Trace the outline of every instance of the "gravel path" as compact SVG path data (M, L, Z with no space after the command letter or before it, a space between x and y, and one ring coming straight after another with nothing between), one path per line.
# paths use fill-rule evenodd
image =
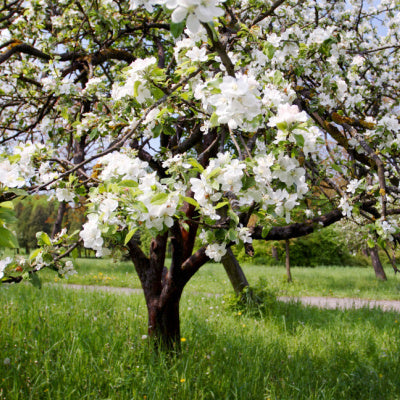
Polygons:
M400 312L400 301L388 300L371 300L355 298L343 298L321 297L288 297L278 297L278 299L285 302L293 301L298 301L305 305L315 306L326 309L356 309L366 307L371 308L380 308L384 311L395 311ZM99 286L91 285L64 284L63 287L74 289L94 291L103 291L127 294L141 294L143 289L135 289L119 287ZM207 297L220 297L220 294L213 294L207 293Z

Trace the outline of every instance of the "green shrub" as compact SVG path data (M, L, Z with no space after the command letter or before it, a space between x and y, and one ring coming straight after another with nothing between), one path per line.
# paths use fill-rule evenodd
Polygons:
M369 258L358 254L354 256L350 253L347 243L342 239L339 231L333 227L329 227L303 237L290 240L290 262L292 266L301 266L310 267L334 265L341 266L365 266L369 265ZM252 258L246 255L244 249L235 252L239 262L249 262L253 264L269 266L276 265L283 265L285 262L285 241L273 242L255 241L253 245L255 253ZM276 249L278 260L272 256L272 249L273 245Z

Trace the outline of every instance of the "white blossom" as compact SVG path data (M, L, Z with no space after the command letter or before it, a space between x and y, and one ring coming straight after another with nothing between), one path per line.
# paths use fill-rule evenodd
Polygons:
M360 180L354 179L350 181L347 187L346 192L353 194L355 193L355 192L362 182Z
M5 268L12 262L12 258L11 257L7 257L4 259L0 260L0 279L2 279L4 275Z
M231 129L235 129L239 127L245 130L253 130L246 122L252 122L255 118L261 114L261 105L260 94L258 88L258 84L254 77L246 75L237 74L236 78L229 76L225 76L219 86L220 92L204 99L205 105L209 104L214 107L218 120L219 125L227 123Z
M186 56L193 62L202 62L207 61L208 58L206 54L206 49L205 47L199 48L196 46L195 45L192 49L186 52Z
M222 258L226 253L226 245L224 244L213 243L208 245L205 252L207 256L217 262L220 262Z
M83 229L80 233L80 237L84 240L84 246L91 249L96 250L98 256L102 255L103 238L102 238L100 229L99 228L99 217L96 213L92 213L88 215L88 221L83 225Z
M342 214L348 218L351 218L352 212L353 207L349 204L346 198L342 197L340 200L339 204L339 208L343 209L342 210Z
M270 118L269 123L268 121L268 126L273 127L277 126L283 123L290 125L296 123L306 122L308 118L306 113L303 111L300 112L299 108L296 105L282 104L278 106L278 111L276 116Z
M56 191L56 196L58 201L63 202L63 201L68 202L74 201L75 193L70 190L71 189L65 188L57 188Z
M225 0L159 0L160 4L165 4L167 8L174 10L171 17L174 23L179 23L186 19L186 26L191 32L196 33L201 29L201 22L211 22L214 17L222 16L224 13L223 9L218 6Z

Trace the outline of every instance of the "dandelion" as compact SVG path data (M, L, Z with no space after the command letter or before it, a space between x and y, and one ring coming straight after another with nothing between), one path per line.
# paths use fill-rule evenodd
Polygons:
M239 311L239 312L236 314L240 316L241 315L243 314Z
M141 339L142 337L142 340L145 340L149 337L146 335L142 335Z
M246 327L245 323L244 325L243 323L242 327Z
M185 379L183 378L179 380L181 381L179 382L184 383L185 381Z
M6 365L10 365L11 361L10 358L5 358L3 362L5 366Z
M186 338L181 338L181 342L186 342Z

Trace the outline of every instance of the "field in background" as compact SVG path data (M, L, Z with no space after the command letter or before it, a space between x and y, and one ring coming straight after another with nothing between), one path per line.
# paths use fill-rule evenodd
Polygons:
M257 285L262 279L262 285L280 295L307 296L356 297L371 299L385 299L400 300L400 276L394 274L390 267L385 268L388 278L387 283L376 280L372 267L367 268L361 267L322 267L310 268L292 267L292 274L294 282L287 284L284 267L267 267L251 265L242 265L250 285ZM79 273L66 279L59 279L56 274L50 271L42 271L41 275L46 282L61 284L75 283L89 285L102 285L120 287L140 288L140 283L131 262L121 262L115 263L111 260L93 259L76 259L75 264ZM195 292L221 294L231 293L232 289L222 265L210 263L201 268L185 288L185 292Z
M181 304L182 322L182 355L174 360L152 351L146 333L146 308L141 294L130 295L70 290L59 286L44 286L41 291L29 285L0 286L1 304L0 318L0 399L14 400L19 399L84 399L103 400L148 399L157 400L238 399L242 400L291 399L389 399L400 399L400 314L365 309L343 311L309 308L296 304L286 304L270 300L263 311L248 313L226 308L225 298L190 293L191 288L184 293ZM210 266L203 270L198 282L214 271L216 266ZM194 281L192 289L207 289ZM213 281L212 288L218 291L222 286Z

